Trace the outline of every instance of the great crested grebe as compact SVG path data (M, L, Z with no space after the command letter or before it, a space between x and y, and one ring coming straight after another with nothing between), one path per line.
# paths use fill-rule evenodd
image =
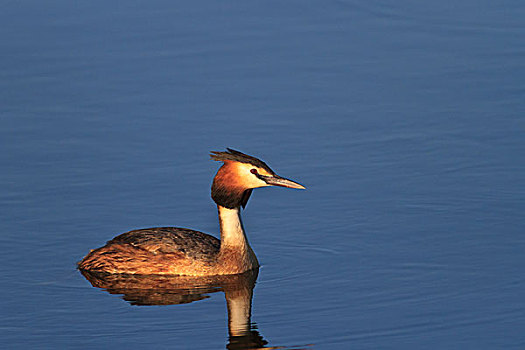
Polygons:
M295 182L276 175L263 161L235 150L228 148L226 152L211 152L210 158L223 163L213 180L211 195L218 208L221 240L204 233L184 228L166 227L137 230L124 233L107 242L106 246L90 251L78 265L79 270L117 274L156 274L202 276L237 274L260 267L258 261L248 242L241 220L240 207L245 207L253 189L258 187L275 186L299 189L305 189L305 187Z

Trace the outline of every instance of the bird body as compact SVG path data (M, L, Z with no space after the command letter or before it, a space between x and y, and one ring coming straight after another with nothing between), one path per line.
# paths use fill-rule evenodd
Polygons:
M240 209L245 207L253 188L269 186L277 186L304 189L302 185L278 176L263 162L258 159L228 148L228 152L212 152L211 159L224 162L214 179L212 187L212 198L217 204L220 224L221 240L201 232L183 228L167 227L136 230L124 233L107 242L106 246L90 251L78 265L80 270L116 274L153 274L203 276L238 274L260 267L258 261L248 242L241 219Z

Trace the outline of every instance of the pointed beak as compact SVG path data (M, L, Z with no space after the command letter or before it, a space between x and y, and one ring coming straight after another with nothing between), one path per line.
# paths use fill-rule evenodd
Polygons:
M298 183L288 179L281 177L277 175L269 176L259 175L260 178L265 181L268 185L285 187L288 188L300 189L304 189L306 188L302 185Z

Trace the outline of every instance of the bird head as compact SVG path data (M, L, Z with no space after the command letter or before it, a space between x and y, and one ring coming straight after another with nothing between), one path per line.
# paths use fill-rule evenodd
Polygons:
M240 206L245 207L253 189L261 187L276 186L298 189L306 189L302 185L293 181L279 176L264 162L254 157L229 148L227 148L227 152L218 152L212 151L210 155L211 159L225 163L218 171L213 181L212 190L212 198L217 204L231 209Z

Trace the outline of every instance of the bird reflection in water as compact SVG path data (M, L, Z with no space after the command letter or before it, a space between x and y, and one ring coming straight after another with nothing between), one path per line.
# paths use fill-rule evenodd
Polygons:
M230 349L257 349L261 348L280 349L292 349L283 347L265 347L268 343L251 324L251 307L253 292L258 273L258 268L241 274L198 277L188 276L115 274L110 274L97 272L81 271L84 277L95 287L104 289L111 294L118 294L132 305L167 305L184 304L208 298L207 294L222 291L224 292L227 305L229 342L225 348Z

